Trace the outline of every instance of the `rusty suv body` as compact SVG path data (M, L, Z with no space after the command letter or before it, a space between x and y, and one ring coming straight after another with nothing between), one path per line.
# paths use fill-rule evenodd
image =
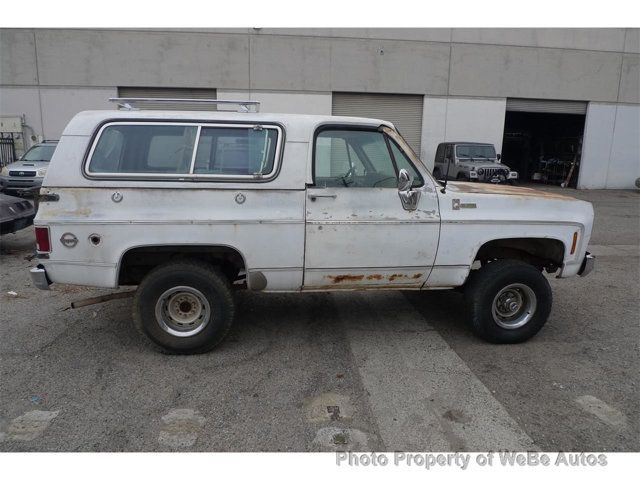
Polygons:
M68 124L60 140L44 180L36 222L41 265L32 272L34 281L44 289L52 282L115 288L124 285L142 285L155 270L173 262L201 262L230 287L269 292L381 289L441 289L467 286L475 274L499 259L566 277L590 271L593 258L586 253L593 222L592 204L528 188L449 182L446 187L435 179L389 122L363 118L299 115L214 112L141 111L82 111ZM170 337L163 341L150 325L142 329L165 349L197 352L216 343L209 339L203 344L194 341L208 329L203 328L193 333L179 321L190 303L197 304L199 294L185 292L171 319L174 297L152 296L149 316L169 316L148 321ZM212 313L215 301L201 292Z

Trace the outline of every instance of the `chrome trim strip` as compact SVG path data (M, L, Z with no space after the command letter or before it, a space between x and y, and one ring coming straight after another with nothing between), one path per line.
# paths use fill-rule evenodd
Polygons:
M442 220L441 224L479 224L483 225L490 224L509 225L513 224L524 225L559 225L585 227L582 223L561 221L545 220L541 221L529 220L486 220L470 219L468 220L462 219L460 220Z
M157 221L153 220L132 220L128 221L124 220L107 220L93 221L70 219L70 220L41 222L42 226L54 225L58 226L63 225L236 225L259 224L305 224L304 220L176 220Z
M290 271L302 271L304 267L300 266L293 266L289 267L259 267L248 269L248 272L254 272L258 271L263 272L274 272L285 271L283 272Z
M440 219L428 220L412 220L408 219L408 220L352 220L307 220L306 223L310 225L378 225L382 224L387 225L432 224L440 224Z
M362 267L333 267L311 268L305 268L305 271L314 272L330 271L361 270L423 270L427 269L428 270L432 268L430 265L419 265L417 266L384 266L372 267L368 266Z
M435 265L434 264L433 269L439 268L440 269L470 269L472 265Z
M46 266L57 265L78 265L90 267L107 268L113 268L118 265L114 263L94 262L78 261L70 260L48 260L44 262Z

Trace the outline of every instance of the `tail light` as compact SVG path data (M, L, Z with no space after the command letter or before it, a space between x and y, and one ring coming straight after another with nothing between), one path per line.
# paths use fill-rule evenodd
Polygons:
M35 226L35 232L37 248L37 252L47 253L51 252L50 235L49 227L41 227Z

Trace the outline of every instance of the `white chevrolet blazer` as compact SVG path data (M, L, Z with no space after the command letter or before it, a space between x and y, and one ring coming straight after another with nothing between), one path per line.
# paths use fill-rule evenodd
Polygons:
M587 251L594 216L591 204L555 194L519 187L436 181L389 122L367 118L226 112L116 110L81 112L65 128L41 188L39 209L35 222L39 265L30 272L35 285L46 289L52 282L103 287L137 285L132 312L137 327L163 350L186 353L209 351L223 339L234 319L234 289L269 292L293 292L347 290L420 290L461 288L468 300L473 332L493 343L523 342L541 329L551 312L552 293L544 271L563 277L588 274L595 260Z

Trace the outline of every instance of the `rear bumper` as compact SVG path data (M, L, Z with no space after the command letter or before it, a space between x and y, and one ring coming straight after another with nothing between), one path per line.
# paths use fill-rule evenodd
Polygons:
M586 251L586 253L582 263L579 272L578 270L578 275L583 276L587 275L594 269L595 265L595 256Z
M49 286L52 282L48 278L45 270L42 265L38 265L30 270L31 279L34 286L42 290L49 290Z

